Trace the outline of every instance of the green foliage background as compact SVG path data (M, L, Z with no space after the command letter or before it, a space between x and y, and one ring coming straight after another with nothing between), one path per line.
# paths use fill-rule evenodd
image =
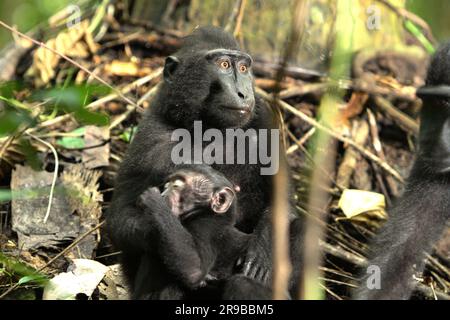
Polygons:
M435 36L438 40L442 42L450 39L450 24L448 20L448 16L450 13L450 2L447 0L407 0L407 9L415 13L420 16L429 24L432 29Z
M22 31L27 31L59 10L70 4L76 4L78 1L62 0L2 0L0 3L0 19L8 23L16 26ZM450 25L448 22L448 16L450 12L449 0L407 0L407 8L420 16L430 25L437 39L443 41L450 38ZM13 39L8 31L0 29L0 49ZM203 0L215 3L218 0ZM273 2L278 0L269 0Z
M64 0L0 0L0 19L11 25L15 26L21 31L27 31L46 19L59 10L72 3L76 3L76 1ZM4 47L12 38L9 31L0 28L0 49Z

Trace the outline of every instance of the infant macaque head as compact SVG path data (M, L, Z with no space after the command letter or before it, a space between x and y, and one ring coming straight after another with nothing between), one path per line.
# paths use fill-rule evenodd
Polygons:
M200 210L210 210L214 213L218 214L222 214L228 211L235 200L235 194L239 191L239 187L234 185L219 172L207 166L195 166L181 169L169 176L163 190L162 195L171 209L173 214L181 218L186 218L191 215Z

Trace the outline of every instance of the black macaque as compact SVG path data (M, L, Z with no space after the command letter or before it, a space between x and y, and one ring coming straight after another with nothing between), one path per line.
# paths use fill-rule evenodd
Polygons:
M235 262L244 251L251 236L238 230L234 226L236 218L236 205L235 196L239 189L228 181L223 175L207 166L191 166L184 169L179 169L169 177L162 193L157 187L150 188L140 196L138 205L149 218L154 229L153 235L158 244L159 260L155 255L146 259L151 265L160 264L162 273L158 274L149 274L146 270L150 267L143 263L137 274L137 292L145 292L145 295L138 298L153 299L271 299L271 290L258 282L243 275L234 275ZM159 279L160 288L155 288L153 278Z
M271 110L254 91L254 80L251 70L252 58L242 51L233 37L219 28L197 28L191 35L186 37L180 50L165 60L164 78L129 148L117 177L114 194L107 219L107 226L114 245L122 251L122 266L134 297L142 297L160 287L156 274L161 274L163 267L157 264L151 265L159 245L152 228L153 218L137 206L138 197L151 186L161 185L177 168L172 158L172 151L178 142L170 140L174 130L182 128L194 132L194 121L201 121L203 131L212 128L224 133L226 129L271 129L275 127ZM237 195L236 212L236 229L251 235L247 248L237 260L242 262L242 274L270 287L272 274L270 209L272 201L272 175L261 175L262 162L258 160L257 164L219 163L211 164L212 168L220 172L235 185L239 185L242 191ZM300 252L302 223L291 209L289 215L292 220L291 230L299 230L293 233L291 251ZM300 254L295 254L291 288L294 293L300 269ZM173 273L184 272L182 267L174 267ZM140 282L143 277L150 282L143 287ZM250 158L246 148L245 160ZM234 160L239 156L235 151Z
M423 99L423 106L421 112L421 122L418 153L403 195L390 213L390 217L374 241L374 255L369 261L369 266L376 266L364 279L356 293L356 299L382 300L393 299L409 299L414 288L413 274L422 273L425 266L425 256L432 251L433 246L439 239L450 216L450 88L442 87L450 85L450 44L446 44L436 53L430 64L425 87L418 90L418 95ZM370 288L377 275L376 267L380 267L380 288Z

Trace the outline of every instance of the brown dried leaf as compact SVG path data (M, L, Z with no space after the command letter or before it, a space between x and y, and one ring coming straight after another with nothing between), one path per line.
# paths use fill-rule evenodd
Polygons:
M111 63L105 66L105 71L111 75L122 76L128 76L141 77L149 74L153 71L150 68L142 67L137 64L133 62L127 62L123 61L113 60Z
M82 160L85 167L89 169L93 169L101 167L105 167L109 165L110 149L109 143L104 142L109 140L110 136L109 127L86 126L84 138L86 147L82 152Z
M347 218L352 219L357 216L363 213L370 212L380 212L384 211L385 207L385 198L383 194L361 190L357 190L345 189L342 194L338 206L343 212Z
M84 58L88 56L96 50L96 47L88 30L89 22L88 20L84 20L74 27L65 30L61 32L54 38L47 41L45 45L64 55L75 58ZM44 85L54 78L56 73L55 70L61 59L59 55L43 47L39 47L34 53L33 58L33 64L30 68L27 73L28 76L37 76L37 85Z
M362 112L364 104L368 101L368 96L366 93L354 92L351 97L349 102L346 104L342 104L338 106L339 110L339 115L336 121L336 128L341 134L345 135L349 135L351 131L351 127L350 120L351 119L357 116Z

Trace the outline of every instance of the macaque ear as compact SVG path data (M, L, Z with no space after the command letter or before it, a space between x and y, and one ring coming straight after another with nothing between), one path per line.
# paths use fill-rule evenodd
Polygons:
M235 194L235 192L230 188L226 187L213 194L212 200L211 203L211 208L215 213L219 213L219 214L227 212L234 200Z
M177 57L173 56L170 56L166 58L165 63L163 74L166 81L171 82L171 81L176 70L180 62L180 61Z

